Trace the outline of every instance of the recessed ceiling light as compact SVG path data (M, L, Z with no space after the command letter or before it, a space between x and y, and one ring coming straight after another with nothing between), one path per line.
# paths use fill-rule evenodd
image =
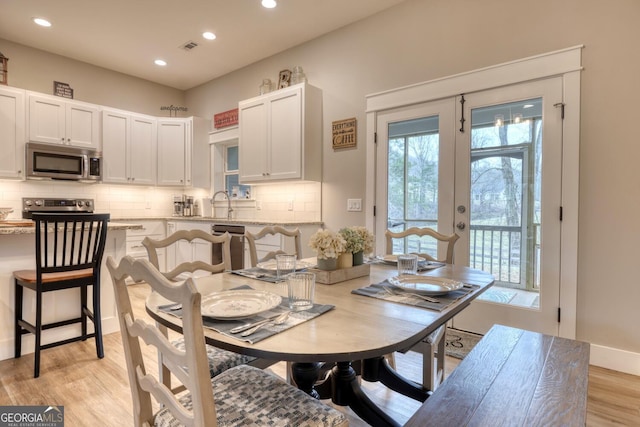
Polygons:
M43 18L33 18L34 23L35 23L40 26L47 27L51 27L52 25L49 21Z
M161 59L157 59L153 62L157 65L160 66L166 66L167 64L167 62Z
M268 8L275 8L277 4L276 1L277 0L262 0L261 4L262 4L263 7Z
M212 40L216 39L216 35L214 33L210 32L205 32L201 35L206 39L208 40Z

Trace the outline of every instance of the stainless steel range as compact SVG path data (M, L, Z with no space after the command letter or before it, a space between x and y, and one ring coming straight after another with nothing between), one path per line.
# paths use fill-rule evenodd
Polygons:
M57 198L22 198L22 218L32 218L32 214L35 212L57 213L74 213L83 212L92 213L94 210L94 200L81 198L79 199Z

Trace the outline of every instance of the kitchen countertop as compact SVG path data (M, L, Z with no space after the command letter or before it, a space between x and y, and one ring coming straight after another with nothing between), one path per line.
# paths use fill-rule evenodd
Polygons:
M203 217L170 217L142 217L120 218L111 218L108 228L110 230L128 230L141 229L144 227L137 221L181 221L200 222L222 224L229 224L267 226L273 226L277 225L285 227L290 227L310 225L316 225L321 228L323 221L301 221L289 220L285 221L279 220L247 219L239 219L229 220L221 218ZM0 222L0 235L35 234L35 229L33 225L24 225L27 220L15 219L10 219L5 222ZM16 223L16 226L12 226L11 223Z
M29 225L11 226L12 222L19 222L20 224L24 224L26 220L10 220L0 224L0 235L7 235L30 234L35 234L35 228L33 225ZM143 228L141 224L129 223L124 223L119 221L117 222L110 222L108 225L108 230L118 230L141 229Z
M124 218L112 218L111 221L125 221L129 222L142 221L182 221L203 222L221 224L256 225L263 226L277 225L286 227L287 226L293 226L314 225L321 226L325 223L321 221L307 221L285 220L248 219L234 219L230 220L222 218L204 217L171 217L146 217Z

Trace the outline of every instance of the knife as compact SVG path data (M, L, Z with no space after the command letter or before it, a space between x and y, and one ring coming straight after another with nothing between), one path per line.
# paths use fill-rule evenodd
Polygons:
M277 313L262 320L252 323L247 324L232 328L229 332L232 333L239 333L247 330L252 328L253 327L269 322L281 315L283 313Z

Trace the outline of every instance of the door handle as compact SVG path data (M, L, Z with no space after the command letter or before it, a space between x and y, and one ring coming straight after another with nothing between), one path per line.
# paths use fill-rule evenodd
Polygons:
M459 222L456 224L456 228L461 231L465 229L466 225L464 222Z

